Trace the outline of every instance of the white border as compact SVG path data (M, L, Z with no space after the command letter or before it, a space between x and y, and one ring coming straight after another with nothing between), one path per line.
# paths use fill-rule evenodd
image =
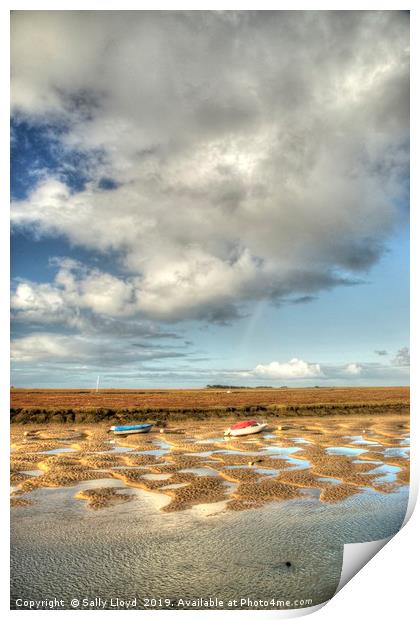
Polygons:
M131 0L112 2L104 0L42 1L10 1L2 3L0 28L2 84L1 111L1 159L3 173L0 186L2 201L0 234L1 268L0 272L2 297L0 307L3 340L0 359L0 375L2 414L5 420L9 418L8 394L9 390L9 333L8 329L9 295L9 229L7 205L9 201L9 152L8 148L9 132L9 107L7 94L9 90L9 10L172 10L176 9L213 10L268 10L402 10L399 2L354 2L345 6L336 2L262 3L257 7L252 2L187 2L180 4L172 2L135 2ZM363 570L318 613L319 620L354 619L355 614L373 614L382 620L413 617L412 611L418 607L416 599L418 566L415 554L416 542L418 550L420 517L418 509L407 524ZM419 277L417 266L419 262L418 215L415 209L418 201L418 182L415 174L412 178L411 202L413 206L411 220L411 317L420 317L420 307L416 282ZM2 523L5 533L1 538L1 606L7 616L23 613L9 610L9 570L8 566L9 544L9 499L4 492L3 497ZM411 417L413 444L411 455L412 484L410 498L410 512L417 496L419 463L417 444L420 412L418 390L413 383L411 399ZM208 611L186 612L189 619L203 613L208 617L214 614L240 614L240 618L259 617L267 618L267 614L279 614L284 619L288 612L266 611L255 612L242 610L218 612ZM411 62L418 70L419 22L416 10L411 12ZM412 376L416 376L419 367L418 352L415 346L419 339L419 329L414 319L411 326ZM8 489L8 460L7 441L3 438L1 454L1 474L5 479L1 489ZM420 109L417 80L412 70L412 110ZM419 170L417 150L412 148L412 170ZM158 620L160 614L167 615L168 610L148 612L136 612L144 616L150 614ZM417 136L417 119L412 117L411 136ZM105 617L111 618L110 614L118 613L109 611ZM174 611L180 618L183 611ZM37 614L49 614L45 610ZM62 611L55 614L72 613Z

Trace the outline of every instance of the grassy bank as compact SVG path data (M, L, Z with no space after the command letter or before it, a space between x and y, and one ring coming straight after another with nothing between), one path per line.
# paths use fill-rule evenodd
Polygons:
M238 418L249 416L275 419L302 416L332 416L405 414L409 413L409 402L377 402L361 403L357 403L278 405L249 405L209 407L167 408L142 407L138 408L114 408L110 407L78 408L63 408L11 407L11 423L20 424L73 423L96 423L101 422L118 423L152 421L159 426L164 426L167 422L172 421L216 419L229 417Z

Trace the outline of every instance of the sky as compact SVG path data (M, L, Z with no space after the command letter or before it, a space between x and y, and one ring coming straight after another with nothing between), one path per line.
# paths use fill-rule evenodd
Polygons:
M407 385L409 380L409 15L402 11L177 11L58 11L15 11L12 15L11 64L12 385L23 387L94 387L98 376L103 387L200 387L209 384L257 386Z

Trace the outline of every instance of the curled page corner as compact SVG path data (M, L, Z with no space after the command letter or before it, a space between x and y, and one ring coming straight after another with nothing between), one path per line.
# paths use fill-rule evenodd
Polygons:
M383 539L375 541L356 543L348 543L343 545L343 552L342 569L339 583L335 592L334 596L376 555L398 532L396 532L395 534ZM406 513L401 529L407 524L413 512L417 500L418 490L418 485L410 484L409 499Z
M394 536L390 536L381 540L358 543L352 543L344 544L341 577L334 596L373 558Z

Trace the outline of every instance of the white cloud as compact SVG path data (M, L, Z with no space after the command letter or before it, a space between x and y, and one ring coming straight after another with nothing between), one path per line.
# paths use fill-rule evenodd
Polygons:
M48 320L52 320L57 317L66 312L66 306L64 301L62 291L49 284L38 284L25 281L21 281L17 285L15 292L12 294L11 303L12 308L27 318L39 318L48 316Z
M12 361L25 362L54 359L59 359L66 360L76 344L78 349L78 355L83 356L83 352L79 350L79 343L72 338L70 340L67 336L41 333L35 334L17 339L11 343L11 357Z
M354 363L350 363L345 367L344 372L346 374L352 376L357 376L361 374L363 369L361 365Z
M46 332L34 332L29 335L13 339L11 343L11 358L13 363L47 363L54 366L61 365L70 366L84 364L89 368L104 368L139 367L144 362L162 359L184 357L185 354L170 347L160 347L153 344L147 345L139 343L122 341L113 337L69 335Z
M257 365L253 370L246 374L263 379L305 379L318 377L322 377L323 373L319 364L313 364L294 358L287 362L283 363L276 361L274 361L266 365L262 364Z
M18 12L13 15L12 44L12 107L14 114L36 123L64 123L69 131L60 135L62 149L76 148L86 154L99 153L85 189L75 193L57 178L43 178L26 199L12 204L13 227L24 227L39 235L65 235L71 243L99 252L116 252L121 276L89 273L73 283L79 305L112 316L138 314L163 320L202 319L223 320L237 315L240 304L252 299L286 299L296 294L305 296L358 277L374 264L401 218L397 207L405 193L408 153L408 20L404 12L175 12ZM101 190L100 179L108 175L120 185L111 191Z
M63 318L76 320L83 309L88 309L97 314L109 316L129 316L135 314L135 291L133 283L129 281L125 281L96 269L88 270L76 261L64 260L59 263L59 268L53 283L40 284L27 281L19 281L11 300L11 307L17 314L18 319L61 322Z

